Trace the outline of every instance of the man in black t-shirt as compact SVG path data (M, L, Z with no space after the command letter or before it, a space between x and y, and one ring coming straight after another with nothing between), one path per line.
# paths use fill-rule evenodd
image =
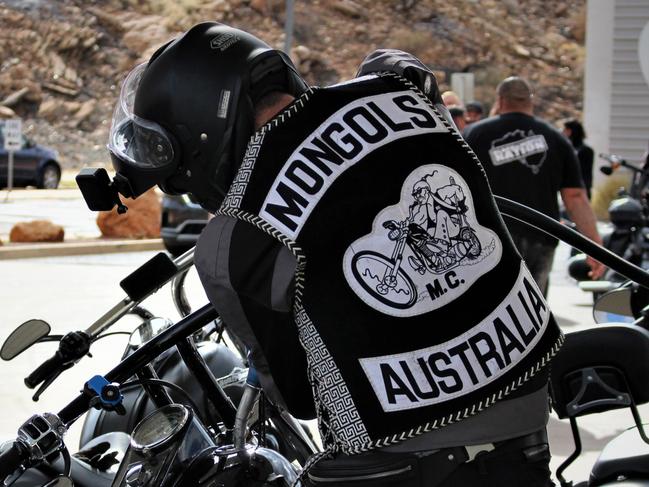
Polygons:
M517 77L508 77L497 86L497 115L468 126L464 134L466 140L483 164L494 194L520 202L559 220L559 209L557 197L559 191L569 215L581 233L598 243L602 243L595 225L596 220L590 206L580 173L579 165L569 141L547 123L533 116L533 96L530 86L524 79ZM557 241L541 232L510 220L507 224L514 241L541 289L547 293L548 280ZM591 259L591 278L597 278L603 273L603 265Z

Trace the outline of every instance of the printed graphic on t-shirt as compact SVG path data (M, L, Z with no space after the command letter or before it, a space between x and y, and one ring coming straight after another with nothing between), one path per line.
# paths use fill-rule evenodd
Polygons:
M418 168L407 177L402 187L399 203L382 210L373 221L372 232L353 242L345 252L343 266L346 279L353 291L367 304L380 312L394 316L415 316L442 307L460 296L481 276L490 270L499 262L502 251L501 242L493 231L480 225L476 219L472 197L467 184L458 173L443 165L429 164Z
M384 411L388 412L422 407L446 401L472 392L494 381L510 370L535 347L545 332L550 319L550 312L541 292L525 266L522 262L518 278L504 300L496 305L491 313L465 333L442 344L403 353L384 356L361 358L360 363Z
M490 157L493 165L498 166L514 162L518 162L529 168L533 174L537 174L546 159L548 148L546 140L543 135L537 135L531 130L525 131L518 129L504 135L503 137L493 140L489 152Z

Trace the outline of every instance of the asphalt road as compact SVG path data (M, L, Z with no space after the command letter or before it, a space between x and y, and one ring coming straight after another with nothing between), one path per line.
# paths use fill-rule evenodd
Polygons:
M118 285L120 280L151 256L152 252L136 253L0 261L0 336L1 342L19 324L30 318L41 318L50 322L54 333L61 333L84 328L124 297ZM76 367L68 371L47 390L37 404L30 400L32 391L25 388L22 381L36 366L51 355L55 349L55 344L39 344L9 363L0 363L0 396L4 400L0 417L0 438L13 437L19 424L34 412L57 411L74 396L91 376L107 372L120 357L126 342L126 336L113 336L96 343L92 350L93 358L84 358ZM593 326L591 297L578 289L566 276L565 265L568 250L561 248L556 258L549 296L550 305L565 333ZM584 454L567 473L568 477L577 480L584 480L603 445L633 423L629 411L617 411L586 417L581 420ZM569 424L552 417L549 425L554 468L573 450ZM171 302L168 285L144 303L155 314L176 320L178 316ZM189 294L196 307L208 302L195 275L188 280ZM137 324L137 319L127 317L115 329L132 330ZM78 440L79 421L70 433L68 444L74 446ZM641 412L645 418L649 418L649 407L642 407Z

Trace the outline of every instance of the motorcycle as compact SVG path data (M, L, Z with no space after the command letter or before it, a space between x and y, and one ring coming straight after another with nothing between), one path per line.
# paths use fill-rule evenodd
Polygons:
M458 266L465 259L471 260L477 258L483 249L474 229L469 226L466 216L467 208L462 201L448 202L431 196L436 199L436 203L449 212L450 221L458 227L457 235L448 237L448 241L433 237L421 226L413 222L412 214L402 221L390 220L383 222L382 226L388 231L388 238L395 243L391 256L384 255L370 250L359 252L353 259L354 270L363 278L361 282L365 289L380 300L394 289L404 289L409 298L408 305L416 302L418 298L416 286L408 275L401 267L406 249L410 250L407 261L412 269L422 275L426 273L441 274ZM368 276L363 263L368 260L378 264L383 270L383 276Z
M649 171L647 167L639 168L614 155L600 154L610 164L599 169L608 176L621 167L629 169L632 173L632 181L629 191L621 190L617 198L610 203L608 210L611 225L602 232L603 246L625 259L645 269L649 269L649 205L647 201L647 185L649 181ZM608 271L601 282L595 283L589 282L588 274L589 270L585 254L578 254L570 258L568 265L569 275L580 283L580 288L588 292L593 292L594 300L607 290L612 289L624 282L624 278L613 271Z
M301 423L266 400L245 358L245 351L235 339L229 338L224 345L227 330L209 305L192 314L182 285L193 260L193 249L172 262L164 252L155 256L120 283L128 295L86 330L69 333L63 337L49 334L51 326L42 320L30 320L17 328L7 339L0 350L0 357L9 361L37 342L60 340L58 351L26 378L25 383L30 388L38 387L34 400L64 371L70 368L89 352L91 344L109 334L105 331L128 313L136 313L144 321L130 336L121 364L104 376L96 375L85 383L81 395L57 415L49 413L33 416L20 427L17 440L0 456L0 479L10 476L4 485L33 486L69 479L77 486L130 485L214 485L191 482L184 471L193 462L207 462L208 449L214 465L220 465L220 470L211 473L198 466L189 470L208 474L206 478L239 477L252 481L244 485L285 485L294 481L297 471L291 462L300 465L319 450ZM170 280L174 302L184 320L175 325L167 320L155 317L140 306L143 300ZM87 409L78 452L72 457L62 440L66 430ZM20 455L22 467L15 469L10 466ZM168 462L160 462L160 455L166 455Z
M588 240L570 228L540 213L503 198L495 197L501 212L506 217L515 219L536 227L591 256L632 281L604 294L594 306L595 321L607 323L613 320L624 324L609 324L567 334L561 350L553 360L550 372L550 392L552 407L560 418L569 420L575 447L574 452L557 468L556 475L561 487L636 487L649 486L649 437L646 433L637 406L649 402L649 390L646 386L649 369L649 290L646 271ZM564 477L565 470L581 455L582 449L578 417L628 407L636 426L616 437L605 446L592 469L588 480L574 483Z
M632 487L649 486L649 439L638 410L637 406L649 402L649 390L646 386L646 379L649 372L649 324L649 295L646 290L630 283L626 284L601 296L594 306L594 317L598 323L606 323L595 328L567 334L563 349L553 361L551 371L551 395L553 408L560 418L569 420L575 447L572 453L557 469L556 476L562 487L586 487L605 486ZM635 426L623 432L605 445L591 470L589 480L575 484L564 477L565 470L580 456L582 449L578 418L588 415L627 407L631 413Z

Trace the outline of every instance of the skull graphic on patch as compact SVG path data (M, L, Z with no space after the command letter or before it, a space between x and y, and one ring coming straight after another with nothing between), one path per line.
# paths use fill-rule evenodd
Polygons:
M374 219L371 232L353 242L346 250L343 260L345 278L352 289L365 303L383 313L395 316L414 316L431 311L447 304L461 295L481 276L496 266L502 254L502 245L495 232L478 224L473 205L473 200L467 184L459 174L446 166L432 164L419 167L408 176L402 186L399 202L380 211Z

